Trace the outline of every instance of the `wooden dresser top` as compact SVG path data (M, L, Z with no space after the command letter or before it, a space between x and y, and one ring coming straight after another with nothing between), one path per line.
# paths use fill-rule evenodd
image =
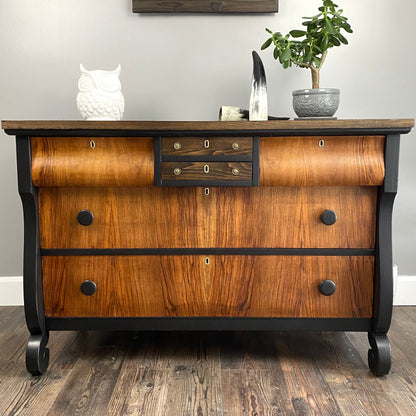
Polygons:
M7 134L13 135L80 136L84 135L121 136L180 135L186 132L194 132L198 134L222 134L226 135L239 134L244 134L264 136L277 136L317 135L384 134L404 134L409 132L414 125L414 119L353 119L349 120L289 120L267 121L230 121L226 122L222 121L91 121L69 120L30 120L2 121L1 125Z

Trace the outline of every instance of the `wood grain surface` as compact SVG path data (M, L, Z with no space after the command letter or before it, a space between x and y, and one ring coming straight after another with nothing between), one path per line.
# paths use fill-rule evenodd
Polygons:
M204 256L47 256L42 259L45 313L49 317L81 316L102 317L140 316L155 317L205 316L266 317L316 317L369 318L372 312L374 257L288 256L210 256L208 265ZM319 291L319 284L326 279L333 279L337 287L334 296L323 296ZM81 294L80 285L85 280L93 280L97 286L97 292L91 296Z
M92 121L70 120L4 120L1 125L3 129L7 130L13 134L17 133L24 134L28 131L38 131L40 136L42 130L59 130L65 136L65 129L69 133L81 131L89 132L94 130L115 131L133 131L138 135L144 134L148 137L149 131L170 133L177 131L209 131L213 132L226 131L244 131L249 132L268 131L275 136L279 136L278 131L289 131L308 130L310 135L315 130L319 131L326 130L332 131L337 130L340 134L344 130L356 129L356 134L360 134L359 129L379 131L379 135L389 131L408 131L414 127L414 119L340 119L338 120L279 120L246 122L236 121L129 121Z
M177 188L146 187L94 188L83 188L67 187L39 189L40 240L41 248L176 248L223 247L325 248L374 248L377 187L332 187L268 187L262 188L238 187L209 188L209 195L205 194L204 188L189 187ZM82 210L90 210L94 216L93 224L86 227L78 224L77 215ZM320 218L323 210L334 209L338 218L335 224L330 226L324 225Z
M238 162L234 161L230 162L190 162L176 161L174 162L161 162L161 174L162 180L192 180L205 181L216 180L239 181L243 180L250 181L252 180L252 162ZM179 169L180 173L176 175L177 169Z
M175 1L163 0L133 0L133 12L142 13L274 13L278 11L278 0L223 0L214 2L209 0L179 0Z
M204 137L161 137L161 151L162 155L181 156L210 155L210 156L227 155L239 156L240 155L251 155L253 152L253 137L215 137L208 136Z
M84 137L70 138L48 137L32 137L31 141L32 147L32 178L35 186L134 186L151 185L154 181L154 171L153 138L124 138L96 137L92 138Z
M388 376L380 378L372 376L367 366L368 341L366 333L321 332L231 331L143 332L53 331L50 335L51 362L47 373L40 377L30 377L25 368L25 350L28 335L22 306L0 307L0 373L2 377L0 392L0 414L11 416L103 415L172 416L182 415L215 416L275 416L320 415L343 416L373 415L382 416L408 416L416 414L416 346L414 339L416 328L416 306L394 306L392 324L389 334L392 345L392 371Z
M315 137L290 137L262 138L260 142L260 186L317 186L344 185L348 186L355 185L364 186L381 185L384 180L385 171L384 164L384 136L373 136L331 137L317 136Z

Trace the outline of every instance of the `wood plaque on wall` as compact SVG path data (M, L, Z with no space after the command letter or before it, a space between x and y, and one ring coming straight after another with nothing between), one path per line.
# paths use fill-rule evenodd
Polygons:
M278 0L133 0L133 12L140 13L274 13L278 11Z

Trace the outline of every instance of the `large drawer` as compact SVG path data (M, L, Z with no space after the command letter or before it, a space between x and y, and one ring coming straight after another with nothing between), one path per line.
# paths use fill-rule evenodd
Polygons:
M129 137L31 137L32 153L32 178L35 186L137 186L152 185L154 181L154 165L153 138L149 137L127 138Z
M374 248L377 187L320 187L208 188L112 187L102 188L52 187L39 189L40 244L42 248L203 248L209 247L234 248ZM94 221L89 225L81 225L78 218L81 211L90 211ZM324 224L321 217L325 211L333 211L336 215L336 222L332 225Z
M42 259L45 314L49 317L168 317L195 316L232 317L277 317L370 318L372 313L374 257L254 256L80 256L49 256ZM329 279L336 285L335 294L325 297L319 290L321 282ZM97 286L94 294L86 295L81 292L83 282Z

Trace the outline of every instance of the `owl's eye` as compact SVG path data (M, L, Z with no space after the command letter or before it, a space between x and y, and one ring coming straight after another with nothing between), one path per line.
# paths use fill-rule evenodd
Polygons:
M95 88L95 85L93 79L87 74L82 74L79 80L78 85L80 91L85 92L89 91Z
M100 78L99 80L100 88L108 92L114 92L118 90L119 88L119 79L112 74L103 74Z

